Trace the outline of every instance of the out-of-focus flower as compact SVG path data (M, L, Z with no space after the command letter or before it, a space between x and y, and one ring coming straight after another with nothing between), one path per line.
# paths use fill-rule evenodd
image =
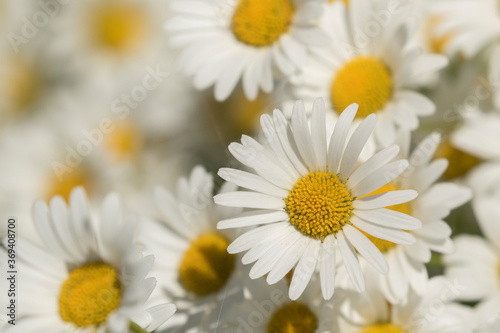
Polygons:
M151 274L158 279L159 286L155 296L160 299L164 297L175 302L179 309L178 317L214 310L222 302L228 301L238 293L242 292L240 271L236 256L227 252L227 247L235 237L235 233L216 230L216 222L238 213L239 209L216 206L213 202L214 179L202 166L196 166L188 178L181 178L177 185L177 195L175 196L160 186L155 189L155 201L161 214L158 218L162 223L146 221L140 239L148 251L154 254L157 259ZM222 193L236 189L232 184L227 183L219 190ZM175 322L182 323L183 318L175 318ZM187 323L192 326L197 323Z
M402 5L392 12L388 11L383 26L376 19L379 12L370 0L351 0L347 9L343 2L338 1L327 7L320 23L330 38L329 48L316 48L311 51L312 55L300 74L293 78L292 83L295 97L311 101L319 96L324 97L328 107L339 115L350 103L357 103L361 106L357 116L360 120L372 113L377 113L379 119L374 134L376 140L385 146L394 141L396 128L416 130L419 125L419 117L432 115L436 109L434 103L415 89L423 75L436 72L447 64L446 56L431 54L422 54L418 47L409 44L404 6ZM374 32L370 30L374 24L377 28Z
M499 183L497 178L495 189L490 189L484 192L476 190L475 197L473 203L474 212L482 232L486 239L479 236L467 235L458 235L455 239L456 251L445 256L444 259L446 270L446 275L452 280L457 279L465 288L459 299L468 301L473 300L479 300L494 296L495 297L500 297L500 271L499 267L500 257L500 227L498 222L500 218L500 192L498 186Z
M155 278L145 278L152 266L154 257L143 257L134 242L138 219L131 216L123 216L121 200L116 194L110 194L104 201L99 223L91 218L85 195L81 187L72 191L69 206L58 196L52 198L49 207L42 201L35 202L33 213L36 226L44 245L39 247L23 239L18 239L18 246L23 249L18 254L19 277L18 287L24 291L19 294L19 302L24 305L18 309L18 320L15 325L9 327L7 332L37 332L44 330L55 332L88 332L92 330L99 332L127 332L129 325L133 322L148 330L154 330L172 316L176 309L173 304L162 304L148 309L144 304L157 284Z
M452 303L460 291L458 287L443 277L436 277L429 280L427 284L423 295L419 295L408 289L407 304L392 305L387 302L377 284L368 282L366 292L362 294L352 293L346 298L340 318L340 332L347 333L432 333L436 332L457 333L473 333L469 317L470 311Z
M267 93L273 91L275 79L284 76L289 76L303 66L307 59L309 45L322 46L326 41L325 36L315 24L315 20L321 15L323 0L282 0L270 1L250 0L228 1L207 0L190 2L180 1L171 2L171 10L177 14L167 22L166 27L170 34L170 46L182 49L178 59L179 68L188 75L193 77L194 84L199 90L214 86L216 100L225 100L232 92L240 79L247 98L251 100L255 99L260 89Z
M48 43L46 52L48 56L64 65L67 74L99 84L119 86L122 81L128 82L130 78L139 75L145 67L160 64L166 55L166 49L161 41L165 38L162 28L163 23L167 15L167 10L164 2L151 0L110 0L106 1L90 0L83 1L71 1L64 4L57 16L53 18L50 28L55 37Z
M422 228L414 231L409 231L416 239L416 243L411 245L399 245L368 235L367 237L382 251L390 267L389 273L385 276L369 274L365 274L365 278L377 281L378 287L391 303L398 303L405 302L410 289L420 295L425 291L428 278L426 264L431 260L431 251L448 254L453 252L453 244L450 238L452 231L448 224L443 220L449 215L450 211L460 206L472 198L471 190L464 186L444 182L436 183L449 164L445 159L431 160L440 141L440 135L432 134L425 139L410 153L410 133L405 131L399 135L398 143L401 148L400 158L408 159L410 164L407 170L399 177L370 194L380 194L388 191L412 189L416 190L419 194L417 198L410 202L386 208L415 217L422 222Z
M219 229L259 226L239 237L228 248L229 253L238 253L249 250L241 260L246 264L256 262L250 272L250 277L254 279L267 275L269 285L278 282L296 265L290 287L289 296L295 301L305 290L318 264L322 291L324 299L330 299L334 292L336 257L335 253L338 248L348 273L357 291L364 290L364 281L356 250L381 273L387 273L389 268L382 253L362 232L392 242L409 245L415 243L415 238L409 233L402 230L414 230L421 227L420 221L408 215L383 208L387 206L404 203L415 198L417 194L414 190L392 191L385 194L361 198L395 179L409 165L405 159L389 163L399 152L398 147L392 146L382 151L355 169L358 157L375 126L376 116L371 114L359 126L346 145L347 136L358 107L354 103L342 113L330 139L326 138L325 111L323 100L317 100L313 107L310 131L304 105L300 100L296 103L290 125L280 110L275 110L273 116L263 115L261 121L266 140L262 144L250 137L243 136L240 143L233 143L228 147L234 157L255 172L247 172L226 168L220 170L219 175L226 180L249 190L225 193L215 196L215 202L223 206L253 208L250 212L218 223Z
M321 294L318 283L313 283L297 301L290 301L287 295L288 284L285 279L270 287L264 279L252 280L246 279L244 284L248 295L246 299L230 308L222 317L218 328L228 333L247 332L263 333L272 332L297 332L304 333L327 332L338 332L336 316L338 312L336 308L339 302L337 295L330 301L321 300Z

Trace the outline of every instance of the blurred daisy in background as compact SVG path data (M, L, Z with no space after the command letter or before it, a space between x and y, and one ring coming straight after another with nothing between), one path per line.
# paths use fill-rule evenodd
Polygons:
M498 222L500 218L500 192L499 188L500 182L498 165L496 171L497 178L491 177L488 172L482 172L475 175L474 190L473 210L484 237L462 234L454 238L456 249L454 253L448 254L444 258L446 276L450 279L459 281L465 288L459 299L466 301L475 301L493 297L500 299L500 271L499 267L500 257L500 230Z
M297 301L292 301L287 297L288 281L284 279L272 286L268 285L264 279L251 280L247 278L244 283L248 298L228 309L222 317L218 328L228 333L247 332L263 333L270 332L297 332L304 333L327 332L338 332L336 312L339 296L329 301L321 300L321 292L319 288L319 283L313 283Z
M318 46L324 45L327 40L315 23L322 13L323 0L281 0L273 1L247 0L231 1L205 0L203 1L172 1L169 8L176 14L166 22L166 28L169 33L169 43L174 48L180 49L178 60L178 68L186 74L193 77L194 86L199 89L205 89L214 85L215 98L220 101L227 99L240 81L247 98L251 100L256 98L260 89L267 93L273 92L275 79L289 76L298 70L307 61L308 49L311 45Z
M241 137L241 144L233 143L228 147L234 158L254 171L248 172L227 168L220 169L219 174L222 178L248 190L224 193L215 196L215 202L223 206L252 208L250 212L219 222L217 228L222 229L257 226L236 239L228 248L229 253L247 252L242 259L243 264L255 263L250 272L250 278L255 279L267 275L269 285L278 282L295 267L289 293L291 299L296 300L305 290L318 264L320 274L321 288L324 299L330 299L334 292L337 248L356 290L364 291L364 281L356 250L381 273L386 274L389 269L382 253L362 232L392 242L409 245L415 243L415 238L409 233L402 230L414 230L421 227L420 221L408 215L383 208L391 205L404 203L415 198L417 194L414 190L392 191L386 194L360 198L389 183L405 170L408 165L406 159L389 163L399 153L397 147L388 147L355 169L358 157L375 126L376 116L371 114L358 127L347 143L347 135L359 106L353 104L342 113L329 140L326 135L324 102L319 99L314 104L311 117L311 131L308 125L304 104L300 101L296 103L290 124L281 111L275 109L273 116L265 115L260 119L266 140L261 143L248 136Z
M376 18L379 13L375 4L367 0L351 0L348 7L340 0L327 7L320 24L330 38L329 48L316 48L311 51L312 55L300 74L291 79L294 97L310 101L319 96L323 96L328 108L339 114L350 104L357 103L361 106L356 118L361 120L372 113L377 113L379 119L374 134L376 139L384 147L394 141L396 128L415 130L419 127L419 117L433 115L435 108L433 102L416 90L422 77L436 72L447 65L447 58L441 55L425 54L417 47L409 45L408 28L405 21L407 12L403 5L392 11L386 10L388 18L384 17L387 22L380 23Z
M460 291L456 286L442 277L437 277L430 280L427 284L423 295L418 295L409 289L406 304L392 305L387 302L377 285L367 281L367 290L364 294L350 293L342 307L340 319L340 332L351 333L433 333L437 332L456 333L473 333L471 324L468 320L469 311L458 306L452 302Z
M92 219L84 192L80 187L72 191L68 207L62 197L57 196L51 199L49 208L42 200L35 203L33 213L36 226L44 245L40 247L22 239L18 239L18 246L24 250L19 251L17 264L23 273L18 275L18 287L24 291L18 295L19 301L23 306L18 309L16 325L9 326L7 332L38 332L42 330L57 332L69 331L76 332L124 332L130 326L137 325L148 330L154 330L172 316L176 309L173 304L162 304L148 309L144 304L157 284L155 278L145 278L152 266L154 258L152 256L144 257L134 244L138 218L123 215L121 202L117 194L110 194L103 202L100 222Z
M152 0L86 0L66 3L61 9L51 26L52 31L56 36L47 47L46 53L63 64L66 71L90 81L106 85L112 84L117 85L124 79L132 77L149 65L156 65L162 63L162 55L166 55L163 41L165 37L161 27L167 15L167 9L164 2Z
M500 108L500 60L500 45L499 41L500 33L500 6L497 0L444 0L432 4L431 9L431 13L440 19L435 30L440 37L448 40L445 50L450 55L458 54L466 59L470 59L480 54L485 51L484 55L487 59L488 67L486 75L490 81L491 87L494 93L493 99L496 107Z
M155 294L155 298L160 299L166 298L178 306L179 310L172 323L184 325L183 330L197 326L200 322L185 322L188 316L194 321L197 315L212 311L216 317L222 305L228 306L233 298L241 297L242 286L239 281L242 277L236 255L228 254L227 247L235 237L235 233L216 230L216 222L240 212L238 208L226 208L214 205L212 199L215 184L212 175L200 166L196 166L188 178L180 178L177 184L177 195L175 196L162 187L155 188L155 201L161 215L157 218L160 222L146 221L142 230L140 240L148 251L154 254L157 259L151 274L158 279L159 287ZM220 193L236 190L232 184L226 183L220 188Z
M390 191L411 189L416 190L419 194L417 198L410 202L392 206L386 208L400 213L407 214L416 218L422 222L422 228L414 231L408 231L415 237L416 241L413 245L399 245L368 235L367 236L384 255L390 267L388 275L374 275L372 269L365 272L365 278L377 281L378 287L382 292L387 300L394 304L405 302L410 289L420 295L425 291L428 275L426 265L431 259L431 251L448 254L452 252L454 248L450 237L452 232L451 228L444 220L452 210L462 205L471 199L472 194L469 188L452 183L444 182L437 182L448 166L448 161L444 159L431 160L441 140L440 136L435 133L428 136L410 153L410 132L399 132L397 144L402 148L398 158L408 159L410 164L407 170L399 177L370 194L375 195ZM386 223L390 223L389 219Z

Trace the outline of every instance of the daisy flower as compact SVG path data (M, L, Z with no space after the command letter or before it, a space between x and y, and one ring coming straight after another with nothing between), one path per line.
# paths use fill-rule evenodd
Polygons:
M248 295L246 299L230 308L221 318L218 328L228 333L251 332L259 333L276 332L297 332L304 333L327 332L338 332L335 326L337 322L334 310L339 299L338 295L330 301L321 300L318 280L296 301L291 301L287 295L288 284L285 279L272 286L268 285L264 279L252 280L247 279L244 284Z
M236 159L254 171L248 172L227 168L220 169L219 175L224 179L248 190L225 193L215 196L215 202L223 206L252 208L249 212L219 222L217 228L222 229L258 226L238 237L227 249L231 253L247 252L242 259L243 264L255 263L250 272L250 277L254 279L266 275L269 285L278 282L295 266L289 292L290 299L296 300L306 288L317 266L319 270L323 297L330 300L334 291L336 260L336 248L340 251L345 267L357 290L364 290L364 281L356 250L382 273L387 273L389 268L383 255L363 233L400 244L413 244L416 238L404 230L414 230L420 228L421 222L411 216L383 208L387 206L404 203L417 197L414 190L393 191L385 194L359 198L372 192L396 178L409 165L405 159L389 163L399 152L398 146L392 146L377 154L357 168L355 166L359 155L375 126L376 116L371 114L359 126L346 144L347 135L358 108L356 104L350 106L341 114L329 141L326 136L324 101L317 100L312 109L311 131L307 122L304 104L300 101L296 102L290 125L280 110L275 110L273 116L263 115L260 120L266 138L262 144L248 136L243 136L240 143L229 144L229 150Z
M446 57L439 55L423 54L417 46L409 45L404 6L402 4L397 12L390 13L388 21L382 25L375 19L379 13L374 3L368 0L351 0L347 9L342 1L337 1L327 7L320 23L330 38L329 47L312 49L310 60L303 68L302 72L292 79L292 89L295 97L311 102L317 96L324 96L328 108L339 114L350 104L356 102L361 106L356 118L361 119L372 113L377 113L379 119L374 134L377 141L386 146L393 142L396 128L405 128L414 131L419 125L419 117L432 115L436 109L434 103L415 89L422 78L443 68L447 63ZM367 31L375 24L379 33Z
M392 305L385 300L380 290L376 284L368 283L366 292L362 294L352 293L342 305L342 313L339 317L341 332L346 333L434 333L438 332L455 333L472 333L469 317L469 311L463 307L453 303L454 298L461 291L458 287L441 276L430 279L422 296L410 291L408 297L408 302L403 305Z
M431 260L431 251L448 254L453 251L453 244L450 238L452 231L448 224L443 220L449 215L450 211L462 205L471 199L472 193L469 188L452 183L444 182L437 182L448 166L448 161L444 159L431 160L440 142L440 135L436 133L430 135L426 138L410 153L410 133L406 131L400 134L398 143L401 148L400 158L409 159L409 168L399 177L375 191L371 195L381 194L389 191L413 189L419 193L418 197L410 202L385 208L401 213L407 214L416 218L422 222L422 228L409 232L415 237L416 241L413 245L400 245L368 235L367 236L385 256L390 268L389 272L386 276L369 274L364 274L377 282L386 299L393 303L404 302L410 288L419 295L424 292L428 278L427 271L425 264Z
M446 36L450 39L447 44L446 51L451 54L460 52L468 58L472 57L479 53L482 49L495 40L500 36L500 7L497 0L446 0L437 2L430 7L432 13L439 16L440 20L438 28L436 32L442 36Z
M66 71L70 70L75 76L89 80L95 84L110 85L115 85L135 75L141 75L145 67L163 63L163 56L167 53L162 41L164 37L161 26L166 18L166 7L162 1L148 0L87 0L70 2L62 6L60 13L54 19L50 26L51 31L55 36L47 46L46 54L64 64Z
M181 178L177 185L177 197L162 187L155 188L155 200L161 214L158 218L160 222L146 221L140 239L145 246L157 259L151 274L158 279L159 287L155 296L159 298L166 297L174 301L180 310L174 321L184 324L186 313L190 315L202 311L211 311L228 297L242 292L239 282L240 277L236 256L227 253L226 248L235 237L233 233L216 230L216 221L234 215L239 210L214 206L212 198L214 185L213 176L200 166L196 166L188 178ZM232 184L226 184L221 187L221 192L235 189Z
M451 141L454 146L467 153L481 160L492 161L500 161L500 112L496 111L487 112L473 111L464 120L462 125L452 134Z
M493 89L495 106L500 108L500 95L498 87L498 83L500 80L500 43L498 43L500 35L500 6L497 0L446 0L434 3L430 8L433 14L439 18L439 21L435 31L443 38L447 39L445 51L449 54L453 55L458 53L469 59L479 54L481 51L486 50L485 54L488 58L488 76Z
M499 188L500 182L500 168L497 164L496 168L479 168L472 176L474 187L475 196L473 202L473 210L481 230L485 238L473 235L460 235L455 237L456 251L444 257L444 261L446 269L446 275L451 279L456 279L466 287L458 299L467 301L480 300L494 296L500 299L500 271L499 267L500 257L500 230L498 222L500 215L500 192Z
M152 308L146 308L144 304L155 287L157 281L153 278L145 278L153 263L153 256L144 257L133 243L137 222L137 218L122 216L122 204L117 194L110 194L104 201L99 223L91 218L84 192L81 188L76 188L71 195L69 207L65 204L62 198L57 196L51 199L49 208L43 201L37 201L34 206L33 213L37 229L44 244L40 247L22 239L18 239L18 264L20 270L18 285L23 292L18 294L19 310L16 325L8 328L7 332L37 332L41 330L55 332L127 332L128 328L133 331L138 331L137 327L151 331L166 321L175 311L175 306L171 304L162 304Z
M273 90L274 79L283 76L287 77L303 66L307 59L309 45L323 46L326 40L323 34L315 24L315 20L321 15L324 0L280 0L272 1L250 0L229 1L209 0L200 0L196 1L173 1L170 7L175 14L166 24L166 28L170 33L170 45L181 50L178 59L179 70L192 77L196 88L203 89L214 86L216 100L225 100L232 92L238 82L242 82L243 89L248 99L252 100L256 98L259 88L268 93Z

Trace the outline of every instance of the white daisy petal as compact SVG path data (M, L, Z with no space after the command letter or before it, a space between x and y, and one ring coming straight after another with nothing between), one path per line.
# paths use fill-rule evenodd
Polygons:
M390 206L397 205L408 202L416 198L418 194L415 190L397 190L384 193L356 199L353 203L353 207L357 210L369 210L386 207Z
M357 161L360 154L373 131L377 120L376 114L371 114L363 120L364 121L360 124L351 137L346 147L339 171L340 178L344 180L348 179L354 166Z
M283 209L285 205L283 199L268 195L260 193L252 192L244 192L239 191L233 192L223 193L219 194L214 197L214 201L218 204L226 206L235 207L257 208L260 209Z
M379 272L383 274L387 274L389 268L385 259L383 255L377 247L364 235L357 229L348 225L343 228L344 235L359 253Z
M238 186L251 190L272 195L278 197L285 197L288 195L288 191L275 186L264 179L254 174L243 171L233 169L225 168L221 168L218 173L220 177L229 182L233 183Z
M288 220L288 214L284 211L270 211L262 210L260 211L256 211L248 212L241 214L241 216L225 220L218 222L217 227L219 229L235 228L239 228L257 225L278 222Z
M320 280L322 293L324 300L329 300L333 296L335 287L335 281L336 259L335 239L334 235L330 235L332 236L327 237L322 244L320 258Z
M288 272L290 272L300 259L301 255L305 250L309 243L314 241L308 238L303 237L295 243L283 254L281 258L271 270L267 277L267 282L272 285L283 279Z
M399 160L386 165L376 170L366 177L356 185L356 187L352 188L352 194L356 197L364 196L376 190L395 179L397 177L408 167L408 161L404 160Z
M341 231L336 234L337 239L337 243L347 272L354 286L358 292L363 292L365 288L364 279L356 252L353 247L345 238L344 233Z
M361 219L353 215L351 221L355 226L369 234L375 237L392 242L397 244L406 245L411 245L416 242L415 238L410 233L397 229L389 228L380 226Z
M342 157L342 155L350 128L359 106L356 104L352 104L344 110L339 117L330 140L328 151L328 167L329 171L336 174L338 170Z
M312 241L304 252L299 261L295 269L290 286L289 291L289 296L291 300L297 300L302 294L309 282L316 267L317 260L321 245L320 241Z
M357 168L349 177L347 184L350 188L354 188L358 183L372 173L373 171L378 169L385 165L394 159L398 154L400 150L398 145L393 145L386 148L373 156Z
M408 230L414 230L422 228L422 222L416 218L411 216L394 210L383 208L377 208L379 209L354 211L354 214L358 217L366 221L385 227Z

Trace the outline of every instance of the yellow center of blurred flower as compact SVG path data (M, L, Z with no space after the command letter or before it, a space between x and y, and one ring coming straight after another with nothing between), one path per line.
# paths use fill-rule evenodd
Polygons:
M44 197L47 201L54 196L58 195L62 197L69 203L70 194L74 187L82 186L88 191L89 180L89 176L82 166L71 170L62 174L60 179L55 175L51 176L50 180L48 183Z
M150 19L142 6L126 2L113 0L97 5L91 13L91 26L93 30L93 35L96 42L103 47L119 52L127 52L132 51L142 44L151 32Z
M7 98L12 108L12 111L17 112L23 111L32 106L40 94L42 86L40 74L33 66L22 60L18 59L14 59L13 62L8 65L6 78L2 86L3 93Z
M404 330L398 326L392 324L386 323L380 323L382 324L378 324L372 325L361 331L359 332L362 333L405 333L405 330Z
M345 224L349 223L352 211L352 205L353 199L346 187L339 179L337 175L327 172L312 172L304 177L299 179L293 188L289 193L288 197L284 199L291 224L303 233L311 237L323 240L327 236L335 233L342 229Z
M318 320L315 314L304 304L297 302L292 302L281 307L274 312L267 326L267 333L314 333L318 326Z
M436 35L436 30L442 21L442 17L435 15L430 17L427 21L427 26L426 24L425 31L426 35L430 48L433 53L438 53L443 54L447 45L448 45L452 38L451 34Z
M244 43L254 46L260 47L270 45L280 38L280 36L287 32L291 23L294 12L294 6L291 0L274 0L270 1L254 0L239 0L232 19L232 29L237 39Z
M133 123L129 122L122 122L116 124L114 128L110 133L106 135L105 145L108 150L113 154L115 159L118 160L131 159L129 158L135 157L140 149L141 143L141 137L140 133L138 129Z
M394 247L396 244L389 241L383 240L375 237L361 230L360 230L368 239L374 243L381 252L385 252ZM400 212L406 214L411 215L411 206L409 202L401 204L385 207L385 208ZM363 197L373 195L380 194L391 191L401 190L401 188L391 183L385 185L377 190Z
M180 264L179 271L180 281L184 288L194 293L199 296L204 296L218 291L225 285L234 269L235 257L227 252L227 248L229 244L228 240L219 234L211 233L207 233L193 240L184 254Z
M331 87L331 100L333 108L340 114L346 107L353 103L359 103L359 109L356 115L357 118L366 118L369 114L379 112L392 97L393 87L393 80L389 70L379 59L369 56L360 56L348 62L344 66L339 69L332 82Z
M346 6L349 4L349 0L327 0L328 3L333 3L339 1L340 1L344 2Z
M446 179L452 179L464 176L472 169L482 161L478 158L460 150L459 150L452 145L449 140L443 140L437 150L435 156L437 158L445 158L449 161L449 165L443 176Z
M63 321L72 323L79 327L85 327L99 325L106 321L109 314L120 306L121 298L121 284L116 270L107 264L101 263L86 264L72 271L61 287L59 299L59 313Z

